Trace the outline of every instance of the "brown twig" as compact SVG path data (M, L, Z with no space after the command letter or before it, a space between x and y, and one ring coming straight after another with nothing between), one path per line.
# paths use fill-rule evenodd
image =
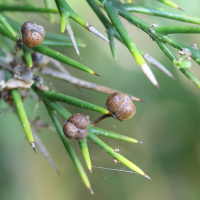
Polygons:
M100 85L95 84L78 78L74 77L67 72L68 73L62 73L55 70L53 70L49 68L45 67L45 68L41 70L41 73L52 76L53 77L66 81L80 87L86 88L92 90L103 93L107 94L111 94L115 92L120 92L118 91L113 89ZM144 101L136 97L132 96L131 96L133 100L138 101ZM63 72L64 72L63 68L62 71Z

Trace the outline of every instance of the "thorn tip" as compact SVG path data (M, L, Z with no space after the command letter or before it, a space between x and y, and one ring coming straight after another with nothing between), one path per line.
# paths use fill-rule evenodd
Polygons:
M158 83L153 73L147 64L148 63L143 63L141 66L141 68L144 73L148 78L154 86L159 87Z
M179 7L178 8L178 9L184 12L184 10Z
M100 75L96 74L98 73L93 72L93 74L100 77Z
M148 175L144 174L144 177L148 179L151 179Z
M94 193L91 187L89 189L91 194L93 195Z
M171 78L176 81L175 75L174 77L172 74Z
M35 153L36 153L35 144L36 143L32 142L31 145Z
M138 101L142 102L146 102L144 100L141 99Z
M161 89L161 88L158 84L156 85L155 85L160 91Z

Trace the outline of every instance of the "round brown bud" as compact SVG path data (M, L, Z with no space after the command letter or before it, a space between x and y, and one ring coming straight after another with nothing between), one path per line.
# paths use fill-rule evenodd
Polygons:
M84 139L84 137L85 139L88 133L88 130L86 129L82 129L84 130L79 130L75 138L75 139L80 140Z
M78 130L72 123L68 122L66 122L63 126L63 131L67 138L72 139L70 138L75 138L78 132Z
M87 117L81 114L77 113L72 115L68 118L63 126L63 131L64 133L69 139L74 138L78 140L82 140L83 139L87 136L88 132L87 127L89 125L89 121Z
M36 29L36 24L35 23L31 21L28 21L26 22L22 25L20 30L20 34L22 34L26 33L27 30Z
M22 26L20 30L21 38L22 41L24 45L30 48L36 47L40 45L43 41L45 34L45 30L42 26L38 25L31 21L26 21Z
M135 105L133 104L132 99L130 95L118 92L114 92L116 93L111 94L108 98L106 102L106 106L107 110L108 110L112 113L113 117L120 121L128 120L128 119L132 118L136 111Z
M77 113L72 115L68 118L67 122L68 121L71 122L73 124L79 129L86 129L89 124L89 121L87 117L82 114Z

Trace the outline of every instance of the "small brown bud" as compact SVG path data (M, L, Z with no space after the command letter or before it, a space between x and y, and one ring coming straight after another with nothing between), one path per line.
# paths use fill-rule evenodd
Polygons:
M30 21L26 21L22 26L20 30L21 38L22 41L24 45L30 48L36 47L40 45L43 41L45 34L45 29L40 25L36 25L34 22Z
M118 92L114 92L116 93L111 94L108 98L106 102L106 106L107 110L108 110L112 113L113 117L119 120L120 121L128 120L128 119L132 118L136 111L135 105L133 104L132 99L130 95Z
M66 122L63 126L63 131L67 138L68 137L69 139L74 138L75 138L77 134L78 130L71 122Z
M77 113L72 115L68 118L63 126L63 131L64 133L69 139L74 138L78 140L82 140L83 139L87 136L88 132L87 127L89 125L89 121L87 117L81 114Z
M78 114L73 114L73 115L69 117L67 121L71 122L73 124L79 129L86 129L89 124L88 118L82 114L76 113Z

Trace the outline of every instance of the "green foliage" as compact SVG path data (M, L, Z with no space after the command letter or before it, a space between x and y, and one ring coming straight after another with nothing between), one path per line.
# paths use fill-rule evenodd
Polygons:
M191 65L189 58L200 64L200 54L199 47L189 46L178 41L169 36L169 34L188 33L192 33L196 34L200 33L200 28L195 26L165 26L159 27L155 24L148 24L135 16L130 12L135 12L196 24L200 24L200 18L196 17L146 6L133 4L127 0L128 4L122 2L117 0L86 0L107 31L108 39L87 21L74 12L65 0L55 0L58 9L52 8L51 1L45 0L45 8L41 8L30 5L23 4L19 6L14 5L6 5L0 4L0 10L6 12L12 11L42 13L48 13L48 17L51 23L55 23L54 14L60 14L61 33L66 31L69 37L59 34L47 32L42 45L29 49L21 43L20 28L21 24L7 17L4 13L0 13L0 31L1 37L11 40L13 44L12 54L16 63L21 49L23 52L24 60L22 59L24 65L28 65L31 69L27 70L30 75L34 69L34 60L31 54L37 52L56 60L93 75L100 76L88 67L72 59L49 47L73 47L80 59L80 53L78 47L86 47L82 40L74 37L73 30L68 18L70 18L90 32L109 43L114 60L116 61L117 57L114 42L114 38L126 46L144 73L155 87L160 87L153 73L146 62L148 62L158 68L169 76L174 78L170 72L156 60L151 58L139 48L131 38L120 18L121 17L125 19L146 33L158 46L178 69L192 82L200 89L200 82L188 69ZM111 115L111 113L106 109L82 100L67 95L41 89L42 83L33 83L31 87L35 92L40 100L44 103L56 129L70 157L78 171L83 181L92 194L93 192L87 175L70 142L65 136L56 114L58 114L66 120L71 114L57 102L63 102L78 107L104 114ZM93 142L102 149L114 158L133 170L147 178L149 178L142 170L102 141L98 136L102 136L134 143L140 143L138 140L113 132L88 125L88 134L87 139ZM34 139L18 89L22 87L17 85L13 87L3 87L1 92L9 90L16 108L27 138L32 147L35 149ZM92 166L86 138L78 142L87 166L91 172ZM7 75L7 79L12 80L9 76L9 71L16 75L12 65L4 60L0 60L0 66ZM80 85L77 81L72 84L90 89L97 90L98 85L91 87L92 83L84 82L86 86ZM181 51L179 60L169 48L168 45L169 45ZM171 1L163 0L158 0L177 9L181 9ZM102 91L105 93L113 93L114 90L104 87ZM5 46L0 46L1 57L6 57L2 50L8 48ZM59 68L65 75L69 76L65 69ZM39 69L37 73L41 76L44 69ZM106 12L107 16L101 10L102 8ZM22 76L21 80L25 81Z

